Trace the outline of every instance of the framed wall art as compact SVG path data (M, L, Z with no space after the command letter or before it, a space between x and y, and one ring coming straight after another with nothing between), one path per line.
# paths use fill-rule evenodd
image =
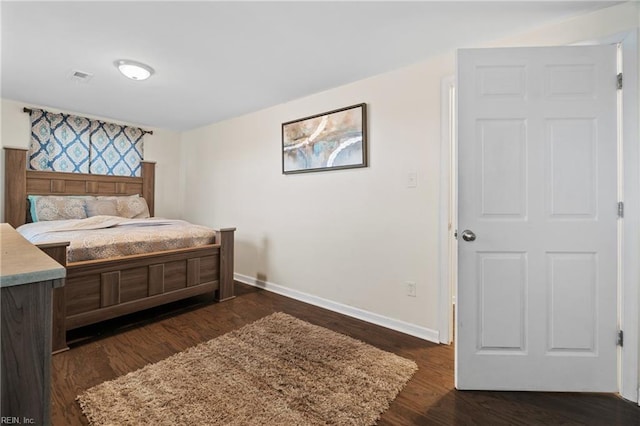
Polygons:
M282 124L282 170L284 174L289 174L350 168L367 167L367 159L366 103L351 106L299 119Z

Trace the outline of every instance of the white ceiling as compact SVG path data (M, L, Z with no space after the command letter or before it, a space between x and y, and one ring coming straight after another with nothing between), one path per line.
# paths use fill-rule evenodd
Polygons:
M618 3L610 1L390 2L153 2L12 2L2 1L1 6L1 94L4 98L138 124L181 131L224 120L418 62L437 54L495 39ZM119 74L113 63L116 59L132 59L149 64L157 71L149 80L141 82L130 81ZM92 80L79 84L68 77L73 70L93 73Z

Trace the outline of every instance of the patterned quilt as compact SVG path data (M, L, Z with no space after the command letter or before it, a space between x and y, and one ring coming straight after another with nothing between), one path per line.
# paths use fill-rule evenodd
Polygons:
M213 229L180 220L172 220L159 218L131 219L112 216L94 216L89 218L38 222L22 225L17 229L26 239L35 244L69 241L68 254L68 262L98 259L115 258L125 256L192 247L215 243L215 233Z

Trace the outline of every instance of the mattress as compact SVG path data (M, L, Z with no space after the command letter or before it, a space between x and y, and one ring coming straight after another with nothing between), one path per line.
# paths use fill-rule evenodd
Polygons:
M52 243L66 241L70 242L67 254L68 263L89 260L116 258L125 256L200 246L215 243L215 230L181 220L174 220L158 218L132 219L110 216L95 216L90 218L39 222L22 225L16 229L28 240L34 244Z

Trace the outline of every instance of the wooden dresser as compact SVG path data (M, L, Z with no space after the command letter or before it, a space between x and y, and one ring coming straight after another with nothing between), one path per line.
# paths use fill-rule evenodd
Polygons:
M44 253L25 239L8 224L0 224L0 305L1 387L0 414L4 423L46 425L50 424L50 395L52 288L64 286L65 268Z

